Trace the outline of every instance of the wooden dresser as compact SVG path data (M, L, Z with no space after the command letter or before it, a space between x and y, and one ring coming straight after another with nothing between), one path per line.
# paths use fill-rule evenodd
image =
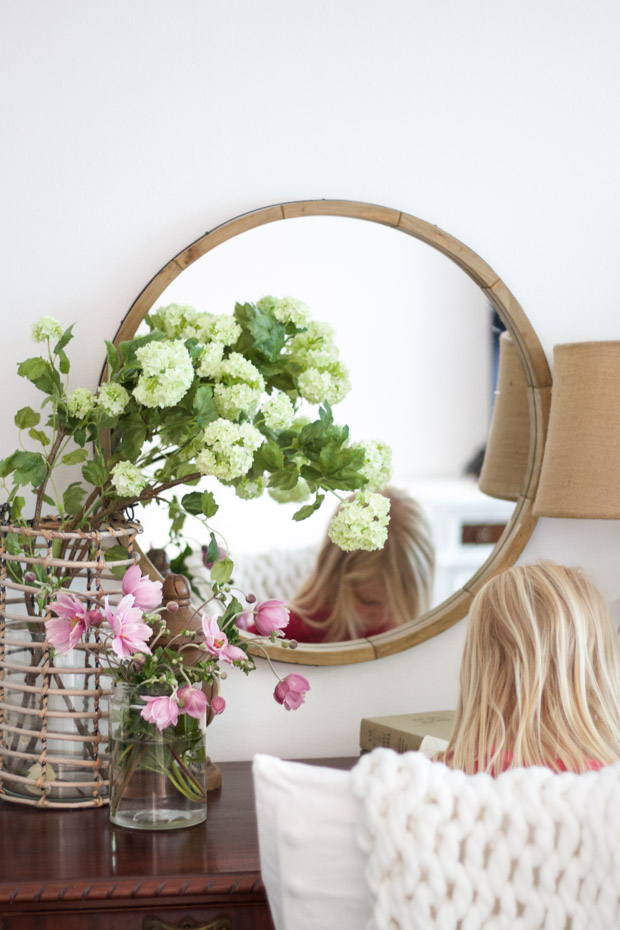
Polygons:
M44 811L9 803L0 803L0 930L157 930L269 930L273 928L260 875L253 788L249 762L221 764L223 787L209 794L207 823L192 828L161 832L135 831L115 827L109 823L108 808L68 811Z

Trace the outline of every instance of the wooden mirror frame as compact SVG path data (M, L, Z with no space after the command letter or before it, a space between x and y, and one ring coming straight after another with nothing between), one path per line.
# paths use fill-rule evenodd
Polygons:
M270 657L288 663L306 665L338 665L369 661L397 653L420 643L447 629L467 615L474 595L489 578L514 563L529 539L537 521L532 512L540 475L550 402L551 375L544 351L527 317L517 300L492 268L468 247L437 227L406 213L394 209L362 202L331 200L312 200L277 204L241 215L209 231L181 251L158 272L135 300L121 324L114 338L115 345L132 337L159 296L176 277L199 258L219 245L249 230L272 222L307 216L333 216L359 219L388 226L423 242L442 253L462 269L481 289L498 313L512 337L524 368L527 385L530 421L530 443L528 464L521 491L511 518L490 556L466 584L445 601L420 617L391 631L371 638L339 643L301 644L294 651L275 645L266 647ZM149 570L157 575L156 570L148 563Z

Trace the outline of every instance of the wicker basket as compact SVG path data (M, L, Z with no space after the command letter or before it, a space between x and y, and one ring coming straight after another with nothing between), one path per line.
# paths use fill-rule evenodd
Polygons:
M84 601L89 609L102 606L107 594L113 604L121 594L120 583L109 569L134 564L133 542L141 528L136 523L118 522L94 532L61 532L56 521L44 520L38 529L0 524L0 797L18 803L45 808L90 807L107 803L108 785L107 700L112 684L101 661L103 648L96 628L91 628L89 645L79 644L67 655L53 654L45 632L45 620L51 616L48 605L59 592L42 593L41 587L28 582L26 572L38 571L39 580L63 577L63 587ZM105 562L104 549L120 542L129 550L127 559ZM14 551L17 536L20 551L13 554L6 549L8 534Z

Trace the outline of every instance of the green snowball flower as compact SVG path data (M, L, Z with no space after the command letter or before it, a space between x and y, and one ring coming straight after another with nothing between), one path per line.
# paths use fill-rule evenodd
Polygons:
M265 402L262 407L262 411L267 428L277 432L287 429L291 426L294 416L294 408L290 399L287 394L280 392L274 392Z
M118 416L122 413L130 399L129 394L125 388L120 384L115 382L109 382L99 387L97 398L97 404L108 414L112 416Z
M286 490L278 488L271 488L268 492L271 497L279 503L302 503L307 500L312 495L307 483L304 478L299 478L297 484L291 489Z
M337 546L346 551L361 549L370 551L382 548L387 538L387 527L389 520L390 500L381 494L361 492L353 500L344 502L332 519L328 528L328 536Z
M145 406L162 408L174 406L182 399L192 385L194 374L191 358L182 341L176 340L170 342L151 342L137 349L136 356L141 363L143 372L133 393L137 401Z
M363 449L365 453L365 461L359 471L367 480L364 491L378 491L389 483L391 477L392 451L390 446L380 441L370 440L365 442L354 443L350 448Z
M95 399L92 393L88 389L80 387L75 390L66 396L66 402L67 410L70 416L82 419L86 417L93 409L95 405Z
M31 332L33 341L37 343L44 342L48 339L59 340L63 332L62 326L59 321L50 316L43 316L32 325Z
M121 461L116 464L112 470L111 479L113 486L120 497L137 497L141 492L147 483L147 479L142 473L133 463L126 461Z
M196 465L201 474L212 475L223 481L231 481L246 474L252 466L254 452L263 444L264 438L257 428L248 423L237 424L225 419L221 418L207 425L204 434L205 449L195 458Z

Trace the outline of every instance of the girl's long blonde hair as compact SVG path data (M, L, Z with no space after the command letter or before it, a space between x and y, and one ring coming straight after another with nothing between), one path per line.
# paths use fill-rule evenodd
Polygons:
M389 487L381 491L391 502L387 541L382 549L373 551L358 550L345 552L326 538L319 553L313 572L294 597L290 607L308 626L325 630L325 640L330 642L354 639L365 635L365 622L356 613L355 590L377 580L385 587L386 601L391 609L394 625L400 625L426 612L430 606L434 574L435 552L429 522L417 502L406 494ZM316 619L316 613L325 615L320 619Z
M488 771L495 774L507 768L542 764L557 770L584 772L589 760L607 764L620 760L620 666L618 641L604 598L582 570L545 561L515 566L492 578L477 595L472 603L460 675L460 694L453 734L443 758L447 765L469 772Z

